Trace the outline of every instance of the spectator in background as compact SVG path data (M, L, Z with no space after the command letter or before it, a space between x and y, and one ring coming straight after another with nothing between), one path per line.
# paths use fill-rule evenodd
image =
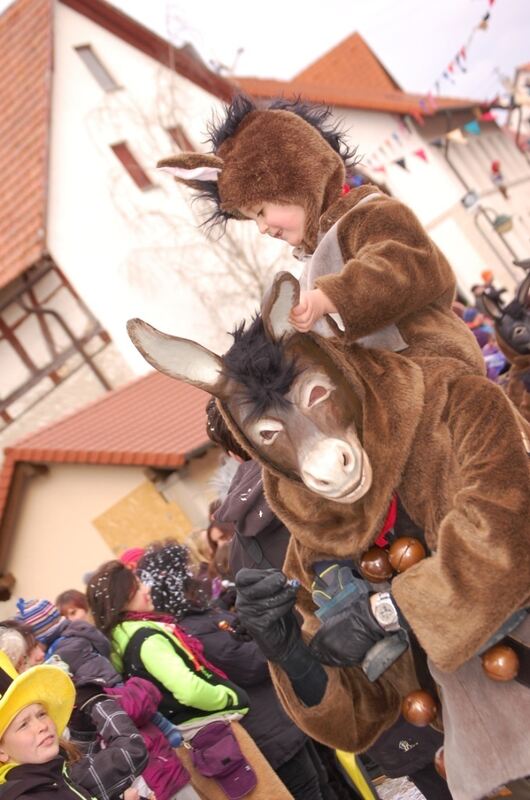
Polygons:
M43 663L45 659L45 647L39 643L30 626L26 625L18 620L14 619L7 619L0 622L2 632L15 631L21 636L24 643L24 650L23 654L19 653L18 665L11 656L9 650L6 650L18 672L22 672L32 667ZM11 645L14 649L12 654L17 655L18 647L15 643L15 639L11 638ZM3 636L8 639L7 633L3 633ZM0 645L0 649L4 651L4 647Z
M123 552L120 556L119 559L123 564L133 571L135 570L139 559L144 555L145 549L141 547L131 547Z
M89 611L88 604L85 593L75 589L70 589L59 594L55 602L60 614L70 621L78 620L85 621L89 621Z
M287 716L280 704L271 681L267 661L253 641L245 640L222 627L225 623L236 633L236 617L228 612L213 608L208 603L207 593L198 594L198 588L186 547L173 543L150 546L138 565L138 573L141 580L150 586L152 599L156 610L173 616L187 633L199 639L204 648L205 657L222 669L230 679L247 691L250 702L250 710L240 723L252 737L275 771L296 800L323 800L319 782L319 770L315 764L318 757L309 744L309 739ZM329 800L336 796L327 793Z
M101 734L105 730L107 747L95 755L81 757L72 746L59 740L69 720L75 701L74 685L66 673L58 667L39 665L19 676L5 653L0 653L0 794L13 799L29 796L35 800L47 800L52 796L58 800L78 800L82 798L94 798L98 800L118 800L143 768L147 757L145 746L134 725L113 699L101 694L99 689L87 691L83 703Z
M118 561L112 561L100 566L88 585L87 596L97 627L111 639L114 663L117 669L127 677L134 675L152 681L162 694L161 712L179 727L184 738L193 748L198 734L202 734L211 722L223 722L223 737L232 738L233 746L239 747L256 774L257 783L248 800L282 800L287 797L282 786L252 740L236 721L248 712L248 699L246 693L226 677L222 671L205 659L200 644L182 631L172 616L155 611L148 587ZM188 749L183 747L180 758L192 775L193 783L207 800L220 800L223 795L214 781L194 769ZM245 768L241 773L241 786L250 774ZM212 735L219 735L215 727Z

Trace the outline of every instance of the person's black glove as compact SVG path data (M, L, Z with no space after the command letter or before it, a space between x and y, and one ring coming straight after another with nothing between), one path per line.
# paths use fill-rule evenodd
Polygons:
M241 622L237 616L232 622L233 631L232 635L236 641L243 642L249 642L253 641L253 637L247 629Z
M371 584L353 574L351 567L343 565L343 562L320 562L315 565L315 578L312 588L313 600L319 608L315 615L322 621L322 626L310 644L310 650L321 663L334 667L351 666L362 663L369 650L388 634L379 624L372 613L370 602Z
M293 610L296 600L297 586L289 584L286 577L281 571L273 569L261 570L243 568L236 574L236 587L237 591L236 608L239 619L269 661L280 663L286 660L300 641L300 626Z
M316 658L323 664L336 667L353 666L361 664L366 654L374 645L388 634L382 629L371 612L369 594L361 594L334 614L328 617L311 641L309 648Z

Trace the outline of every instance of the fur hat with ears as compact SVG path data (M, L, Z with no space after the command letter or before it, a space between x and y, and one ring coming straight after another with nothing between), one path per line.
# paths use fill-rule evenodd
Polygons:
M301 205L306 213L306 226L303 245L310 251L315 248L319 217L340 195L345 178L345 166L353 162L355 154L345 144L343 136L329 121L331 110L325 107L312 106L297 100L276 100L263 110L243 95L238 95L226 109L224 118L210 124L209 132L212 154L184 153L158 161L158 167L167 171L214 203L215 209L208 222L215 223L231 218L246 219L240 210L266 202Z

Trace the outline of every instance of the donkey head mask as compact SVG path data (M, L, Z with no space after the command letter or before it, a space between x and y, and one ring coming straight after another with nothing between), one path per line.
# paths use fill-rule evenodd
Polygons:
M273 471L302 482L313 493L340 503L354 503L367 493L372 484L372 471L370 461L362 445L362 401L339 367L327 353L319 336L298 333L289 322L290 309L299 302L299 284L289 273L281 273L276 279L262 312L247 329L242 325L235 331L233 346L221 357L194 342L162 333L139 319L128 322L129 334L134 344L150 364L167 375L196 386L216 396L226 420L244 448Z
M503 306L498 298L484 294L483 302L487 312L495 322L495 327L500 346L504 345L517 355L530 355L530 271L528 273L518 287L515 297L508 305Z

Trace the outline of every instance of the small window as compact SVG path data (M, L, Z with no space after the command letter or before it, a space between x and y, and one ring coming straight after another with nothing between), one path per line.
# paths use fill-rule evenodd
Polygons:
M167 129L168 134L182 151L196 151L196 148L191 141L182 125L179 124Z
M132 179L139 188L143 190L153 188L153 184L125 142L121 142L110 146L111 148L129 174Z
M85 45L74 48L92 75L104 91L113 91L119 89L120 87L97 56L90 45Z

